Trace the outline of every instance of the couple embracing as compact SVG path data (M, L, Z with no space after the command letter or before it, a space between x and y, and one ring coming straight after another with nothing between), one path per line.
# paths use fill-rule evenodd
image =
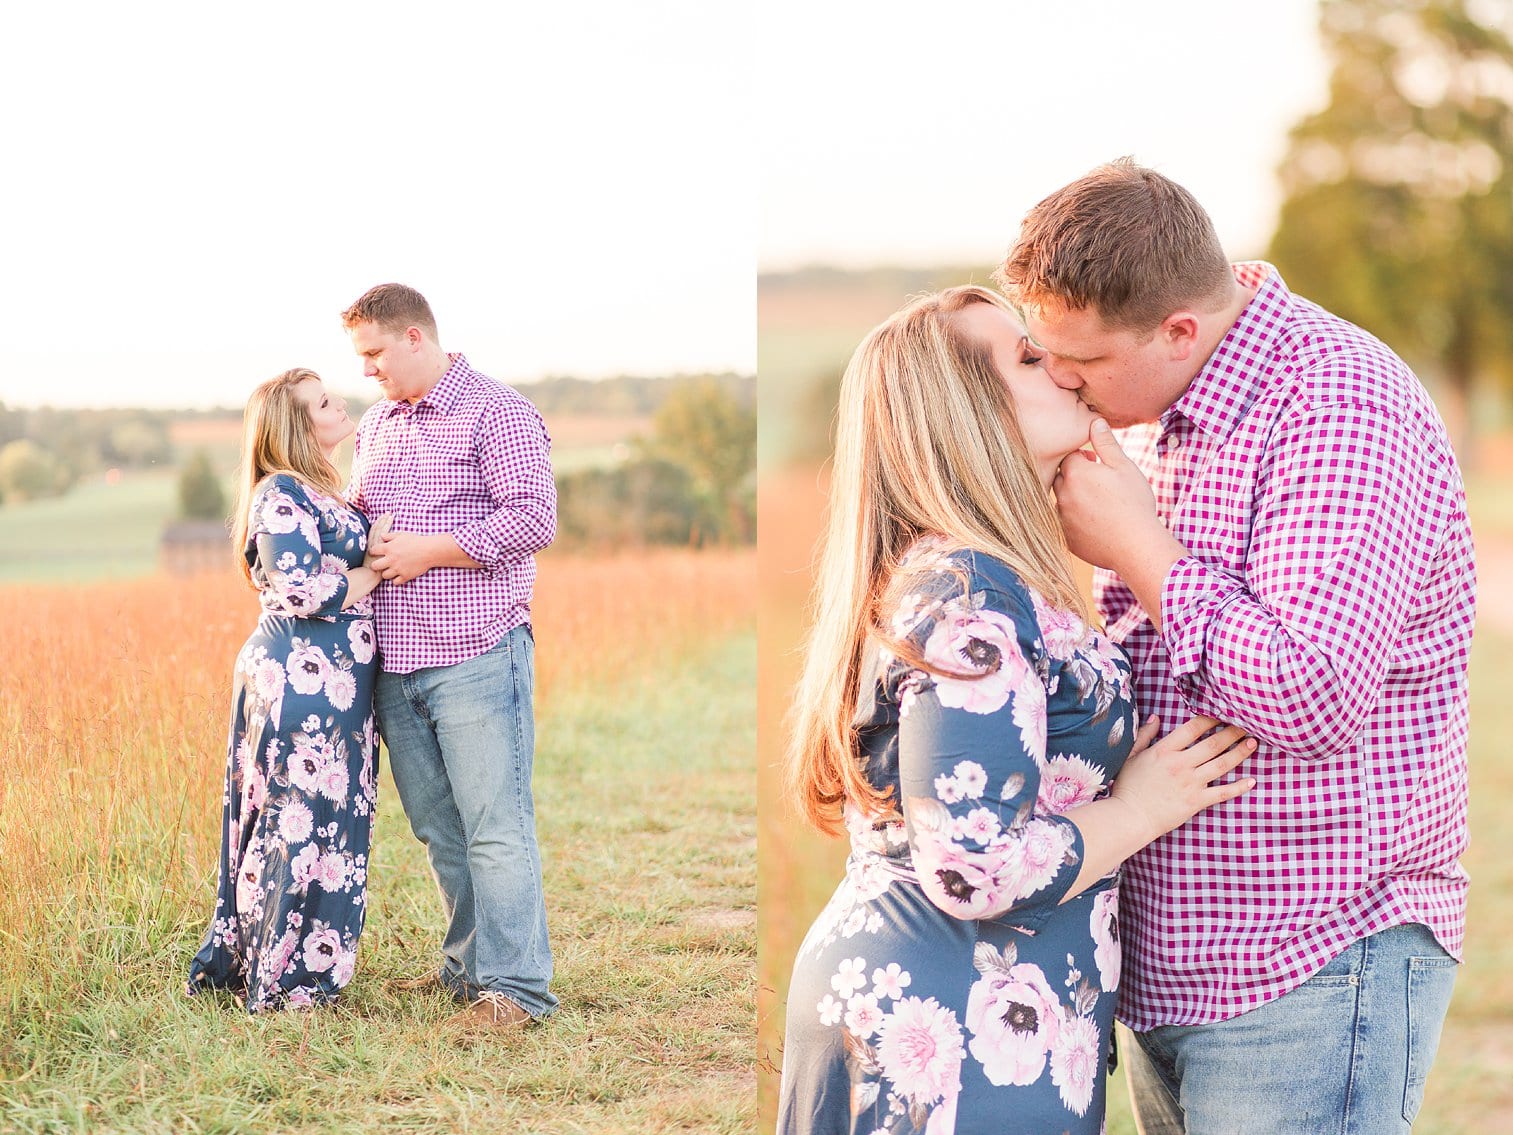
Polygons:
M187 990L231 989L252 1012L332 1002L353 976L364 917L381 735L408 821L427 852L448 920L439 964L424 975L391 983L402 990L444 989L461 1002L458 1023L509 1029L546 1017L556 1008L532 796L534 644L529 607L538 553L556 534L556 496L544 423L529 401L441 349L432 308L414 288L384 283L363 294L341 317L356 352L385 395L356 426L313 371L293 369L257 387L247 405L232 538L244 575L258 592L263 615L235 661L217 904L210 928L191 966ZM355 432L353 471L345 489L333 461L336 448Z
M918 299L869 334L842 379L829 518L806 666L795 706L789 769L796 804L815 826L851 836L846 876L798 950L788 1001L780 1133L1094 1135L1104 1129L1106 1064L1115 1055L1127 1068L1141 1131L1206 1135L1408 1132L1421 1102L1460 956L1465 905L1467 669L1475 600L1474 565L1461 476L1441 419L1412 371L1376 338L1291 292L1270 264L1227 262L1206 212L1182 187L1125 159L1097 169L1036 205L995 277L1007 295L969 286ZM1095 619L1076 583L1069 552L1094 566ZM1130 1042L1112 1046L1116 1016Z

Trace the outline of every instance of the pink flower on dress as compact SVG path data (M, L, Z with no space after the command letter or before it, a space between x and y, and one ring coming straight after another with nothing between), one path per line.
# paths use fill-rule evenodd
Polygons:
M945 615L926 642L923 655L934 670L946 672L933 674L939 701L944 706L984 714L1000 709L1030 669L1018 644L1016 628L1011 618L990 610L967 611L954 603L945 609ZM949 677L948 674L966 674L970 677Z
M285 931L274 949L271 960L264 966L264 977L270 982L276 982L288 971L298 944L298 935L293 929Z
M959 1069L965 1055L960 1024L952 1011L931 998L908 997L897 1002L878 1027L877 1057L883 1072L898 1094L917 1104L933 1104L960 1091Z
M836 1025L840 1022L844 1008L844 1002L838 1000L828 992L817 1005L821 1024L828 1027Z
M245 771L242 789L244 814L251 814L261 810L266 798L267 780L263 771L255 765L249 765Z
M973 1035L969 1050L982 1066L986 1078L996 1086L1033 1084L1043 1073L1048 1055L1059 1035L1061 1022L1059 1003L1038 966L1023 962L1006 972L994 971L975 982L970 990L966 1012L966 1025Z
M321 859L320 851L314 843L308 843L294 857L290 863L291 877L297 886L303 888L308 886L317 876Z
M256 664L254 671L254 687L260 700L270 703L281 701L284 688L285 671L276 659L264 658Z
M343 712L351 708L355 700L357 688L357 682L351 671L332 667L327 677L325 685L325 693L334 708Z
M318 693L324 685L330 670L330 662L319 646L307 643L290 652L286 668L289 685L298 693L308 695Z
M259 848L255 844L249 847L240 865L237 877L236 894L237 908L240 913L248 913L260 902L262 894L264 863L264 858Z
M982 807L973 809L965 817L957 817L954 821L954 831L957 838L965 840L969 839L986 846L1001 831L1001 823L997 813L991 809Z
M279 833L288 845L301 843L308 839L313 829L313 815L309 807L298 799L289 799L279 812Z
M349 785L349 775L344 760L331 758L319 772L317 787L320 795L335 803L342 803L345 799Z
M987 916L999 901L999 886L990 870L994 857L965 852L950 840L932 831L919 831L916 838L914 863L921 887L926 895L938 908L959 919L975 919Z
M356 951L343 949L332 967L332 979L340 987L349 983L355 971Z
M292 498L282 491L272 489L263 496L257 519L252 520L252 528L260 528L272 534L284 534L292 532L298 527L302 512L295 504Z
M896 962L891 962L884 968L875 969L872 974L874 993L880 997L885 997L896 1000L902 997L904 989L912 983L912 976Z
M1042 640L1048 653L1052 658L1063 661L1069 659L1088 638L1088 627L1075 612L1051 605L1038 594L1032 591L1031 595Z
M1046 690L1032 671L1014 691L1012 718L1021 731L1021 743L1025 752L1037 761L1044 760L1047 737L1047 705Z
M1063 1103L1078 1117L1085 1115L1093 1097L1095 1084L1102 1071L1102 1053L1101 1039L1095 1021L1089 1017L1077 1016L1063 1022L1050 1054L1051 1080L1058 1088Z
M291 783L307 794L318 793L322 774L326 764L324 755L313 741L301 738L296 740L294 750L289 760L288 773Z
M1059 814L1092 801L1105 784L1104 777L1099 770L1080 756L1059 754L1039 763L1041 779L1038 794L1038 802L1041 810L1048 813Z
M365 664L372 661L376 647L373 624L367 620L359 619L348 623L348 639L350 651L355 662L359 664Z
M848 999L845 1020L846 1026L852 1033L861 1038L871 1037L880 1024L884 1015L879 1007L877 996L869 994L858 994Z
M1018 837L1022 853L1021 866L1022 895L1028 895L1037 892L1049 884L1060 870L1073 840L1070 822L1033 819L1024 826Z
M1095 944L1094 957L1099 972L1101 989L1107 993L1118 989L1121 975L1121 950L1118 927L1119 890L1115 887L1100 892L1095 898L1090 918L1092 936Z
M947 804L954 804L960 801L963 797L961 784L955 776L942 774L936 776L933 783L938 799Z
M982 765L975 761L968 760L957 763L953 770L952 775L963 797L974 800L981 797L987 786L987 774Z
M342 889L346 882L349 870L345 856L336 851L330 851L322 855L315 867L315 879L325 891L334 893Z
M842 999L848 999L859 990L866 985L865 962L860 956L850 959L842 959L839 964L838 971L831 979L831 986Z
M306 968L315 973L323 973L333 968L341 949L340 934L335 928L318 923L316 929L305 938L303 956Z

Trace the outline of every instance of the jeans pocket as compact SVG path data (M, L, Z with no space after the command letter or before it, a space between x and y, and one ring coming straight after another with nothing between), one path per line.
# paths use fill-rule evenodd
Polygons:
M1457 964L1453 958L1442 955L1408 958L1407 1033L1407 1067L1402 1114L1411 1125L1422 1104L1427 1075L1436 1055L1444 1021L1451 998Z

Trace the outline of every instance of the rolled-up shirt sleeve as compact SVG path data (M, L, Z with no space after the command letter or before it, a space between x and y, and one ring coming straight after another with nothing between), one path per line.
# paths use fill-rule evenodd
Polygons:
M550 461L550 438L540 414L524 399L515 398L489 409L480 419L473 440L479 468L496 508L490 514L451 533L463 551L486 569L494 570L546 548L556 535L557 497Z
M1413 443L1403 424L1374 407L1351 403L1302 408L1281 422L1268 448L1273 455L1258 488L1244 577L1185 556L1168 571L1161 593L1161 632L1178 686L1193 711L1238 724L1283 751L1302 758L1329 757L1353 744L1378 701L1395 649L1444 533L1436 518L1452 515L1448 501L1426 503L1424 499L1447 491L1442 472Z

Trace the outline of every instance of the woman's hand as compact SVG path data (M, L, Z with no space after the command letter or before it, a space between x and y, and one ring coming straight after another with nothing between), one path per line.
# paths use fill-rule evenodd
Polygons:
M1112 786L1111 796L1136 812L1147 843L1182 825L1200 810L1244 794L1256 785L1253 777L1220 784L1213 783L1236 768L1254 752L1258 743L1237 726L1221 724L1214 718L1196 716L1159 741L1151 744L1160 722L1153 716L1138 730L1131 754Z
M393 518L392 514L385 513L374 519L371 523L367 539L366 553L362 566L372 568L374 558L384 539L392 528Z

